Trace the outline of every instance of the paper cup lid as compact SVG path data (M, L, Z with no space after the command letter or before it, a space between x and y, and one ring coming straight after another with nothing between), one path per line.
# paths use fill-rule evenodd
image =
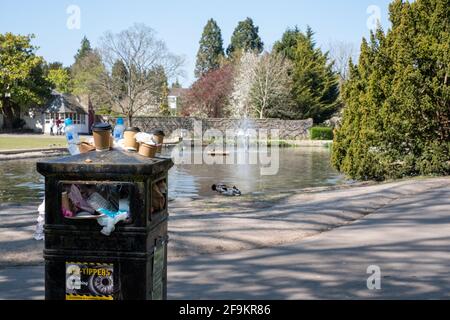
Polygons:
M93 131L107 131L112 129L111 125L107 123L96 123L92 128Z
M151 131L151 134L155 135L162 136L164 137L165 135L163 130L161 129L155 129Z
M137 127L129 127L124 131L133 132L140 132L140 129Z

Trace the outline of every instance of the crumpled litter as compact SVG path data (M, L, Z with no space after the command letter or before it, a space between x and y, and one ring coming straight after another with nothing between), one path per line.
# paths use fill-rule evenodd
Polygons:
M99 208L97 211L105 215L97 219L98 223L104 228L100 232L106 236L110 236L111 234L115 229L115 225L121 221L125 221L128 217L128 212L120 210L117 212L112 212L108 210L103 208Z
M65 208L62 208L62 213L64 217L71 218L75 216L75 215L76 214L71 211Z
M116 148L125 150L125 144L124 146L125 140L123 139L121 139L116 142L114 142L114 147Z
M138 143L144 143L148 145L152 145L157 146L159 145L156 140L153 134L143 133L145 132L140 132L135 135L135 138Z
M103 208L110 211L114 211L115 210L114 206L99 194L99 193L96 192L91 194L89 198L88 197L87 202L92 209L98 212L100 208Z
M36 229L34 235L34 239L40 241L40 240L44 240L44 234L45 214L45 199L38 208L39 215L38 213L38 215Z
M114 150L118 150L116 149L122 150L126 150L125 146L124 145L124 139L121 139L117 141L115 140L113 140L113 144L111 148ZM93 147L94 148L95 148L95 143L93 137L89 138L84 142L85 144ZM95 149L91 150L91 151L95 151Z
M76 185L72 185L69 194L68 193L69 198L76 207L82 211L86 211L93 214L95 213L95 211L90 205L83 197L80 190Z

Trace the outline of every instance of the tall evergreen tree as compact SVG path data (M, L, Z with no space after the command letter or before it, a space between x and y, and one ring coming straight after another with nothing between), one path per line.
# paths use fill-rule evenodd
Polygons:
M370 42L363 40L360 59L358 66L351 66L350 80L344 87L343 98L346 105L342 126L336 133L332 159L334 166L354 178L363 179L376 179L395 178L414 175L439 174L450 174L450 89L448 77L450 73L450 0L417 0L412 3L400 0L395 0L390 6L390 19L393 27L385 34L380 30L371 36Z
M328 55L323 53L320 49L316 48L312 38L312 34L308 33L305 37L300 37L296 48L293 73L294 89L293 94L295 102L295 112L302 118L313 118L315 123L321 123L329 118L338 109L339 103L338 99L339 95L339 85L337 76L332 69L332 64L329 62Z
M199 78L210 71L214 70L220 67L220 62L224 55L223 42L220 28L219 27L214 19L210 19L204 28L202 36L200 42L200 47L197 54L197 59L195 72L195 76Z
M290 71L293 78L292 94L293 106L280 111L286 118L297 119L313 118L315 123L321 123L329 118L339 108L339 85L337 76L333 69L327 53L323 53L320 49L315 47L314 34L312 29L308 27L306 32L302 33L296 26L294 29L288 29L284 34L281 40L274 45L274 51L280 54L291 61L293 66Z
M288 28L283 34L281 40L274 43L273 50L276 52L293 61L295 58L295 51L297 47L298 39L302 34L299 28L296 26L293 28Z
M182 86L179 81L178 78L177 78L175 82L172 83L171 88L173 89L178 88L182 88Z
M111 77L112 75L112 84L117 87L116 88L117 91L120 96L121 99L125 97L127 93L128 89L127 86L128 72L125 65L122 60L117 60L114 64L112 68Z
M255 26L251 18L247 18L246 20L239 22L231 37L231 42L227 49L227 55L230 56L237 52L255 51L260 54L263 51L264 45L258 33L259 31L259 27Z
M78 48L77 54L73 57L75 58L75 63L76 63L85 57L87 54L92 52L93 51L89 40L88 40L86 36L84 36L81 42L81 46L79 50Z

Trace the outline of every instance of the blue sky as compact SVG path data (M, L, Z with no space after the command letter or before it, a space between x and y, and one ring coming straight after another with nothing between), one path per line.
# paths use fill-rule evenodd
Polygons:
M353 43L358 50L362 37L370 34L366 23L372 14L366 12L371 5L379 7L381 15L381 23L384 28L388 28L388 5L391 0L342 0L338 1L326 0L229 0L223 1L201 0L173 0L169 1L139 0L118 1L96 0L73 0L69 1L53 0L30 1L26 0L2 0L0 15L0 33L9 32L24 34L34 33L36 37L34 43L40 47L38 53L48 61L60 61L66 65L70 65L84 35L86 35L94 46L105 31L117 32L127 28L136 22L145 24L153 28L166 43L172 52L184 56L186 61L184 68L187 77L179 80L187 87L194 79L193 71L198 44L203 28L209 18L214 18L222 30L225 48L229 43L231 35L238 22L248 17L252 18L260 30L260 35L267 49L280 38L287 27L298 25L303 31L309 24L316 33L317 44L326 49L331 41L344 41ZM73 4L80 8L80 29L67 29L68 12L67 8Z

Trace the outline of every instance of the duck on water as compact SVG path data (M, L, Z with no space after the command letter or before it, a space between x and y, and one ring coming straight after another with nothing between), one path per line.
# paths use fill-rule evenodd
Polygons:
M217 184L212 185L212 190L217 192L220 194L227 196L241 196L242 194L241 192L236 186L230 187L224 184Z

